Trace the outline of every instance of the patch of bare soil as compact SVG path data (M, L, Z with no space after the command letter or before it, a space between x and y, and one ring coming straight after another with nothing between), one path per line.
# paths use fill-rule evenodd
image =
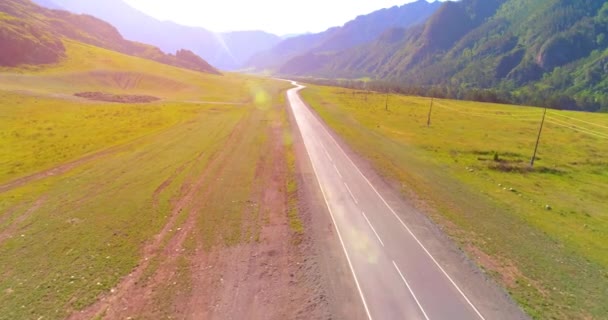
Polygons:
M496 272L502 283L504 283L508 288L512 288L516 286L516 281L524 277L522 275L515 265L507 261L496 256L491 256L482 251L476 246L472 244L468 244L465 251L480 265L486 269Z
M250 212L246 214L245 229L250 225L260 225L259 239L233 247L215 247L209 252L197 250L192 268L193 284L191 294L176 305L181 317L188 319L317 319L328 318L326 299L310 262L308 249L305 241L290 228L287 215L288 197L286 190L288 176L284 147L282 143L282 128L274 126L271 137L272 147L258 166L256 174L256 181L250 208L261 214L255 215Z
M91 100L108 102L123 103L147 103L157 101L161 99L153 96L141 95L112 94L111 93L97 92L83 92L81 93L75 93L74 96Z
M545 297L549 296L550 294L542 284L537 281L523 275L516 265L511 261L497 255L490 256L474 245L469 243L466 247L466 252L475 262L486 270L490 270L496 274L496 276L505 287L510 289L526 283L530 286L533 286L539 293Z

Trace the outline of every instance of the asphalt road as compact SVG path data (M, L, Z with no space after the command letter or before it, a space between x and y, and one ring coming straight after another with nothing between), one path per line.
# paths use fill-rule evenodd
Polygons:
M327 130L324 125L303 102L298 93L303 87L299 86L288 91L288 99L320 187L351 270L365 310L369 319L491 319L483 314L465 292L412 231L408 224L389 204L378 190L355 164Z

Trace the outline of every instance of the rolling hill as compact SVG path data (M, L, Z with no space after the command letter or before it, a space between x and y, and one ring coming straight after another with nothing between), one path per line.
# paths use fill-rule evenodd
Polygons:
M23 64L47 64L59 62L65 55L64 39L69 39L123 53L152 60L166 64L208 73L219 74L217 70L204 60L188 50L178 50L175 55L171 54L165 54L158 48L140 43L125 40L113 26L92 16L72 14L66 11L45 9L27 0L8 0L0 3L0 43L4 49L0 54L0 66L15 66Z
M412 3L376 11L367 15L362 15L340 27L331 28L321 33L303 35L286 39L269 50L253 56L247 64L251 69L260 70L277 70L283 64L293 58L302 55L323 55L329 53L334 53L373 41L378 36L389 28L401 27L403 28L422 23L436 10L440 7L441 3L437 1L430 3L424 0L419 0ZM298 58L294 63L302 62Z
M579 109L593 111L608 109L608 78L601 76L608 71L608 3L600 1L542 0L493 0L489 1L465 0L460 2L446 2L424 25L389 30L368 44L330 54L309 53L295 58L281 66L280 73L291 75L303 75L332 78L344 77L349 78L369 77L411 87L416 86L427 88L420 90L427 92L432 89L435 95L458 98L533 104L564 109Z
M225 70L233 70L241 67L253 54L270 48L280 41L280 37L261 31L245 31L239 32L217 33L198 27L185 26L169 21L160 21L141 12L121 0L91 1L69 0L54 0L53 2L72 12L89 14L107 21L116 27L124 37L130 40L137 41L154 45L166 52L175 52L180 49L184 48L192 51L220 69ZM49 0L34 0L43 6Z

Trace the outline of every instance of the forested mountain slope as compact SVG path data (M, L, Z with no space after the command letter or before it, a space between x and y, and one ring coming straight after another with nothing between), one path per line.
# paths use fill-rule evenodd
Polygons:
M369 77L390 82L399 86L432 88L435 94L449 97L534 104L559 108L591 110L608 109L608 79L605 75L608 71L608 2L595 0L464 0L460 2L446 2L424 25L406 29L393 29L386 32L372 43L330 55L311 54L298 57L280 68L281 73L293 75L308 75L331 78L345 77L350 78Z
M256 55L249 61L248 66L258 70L278 70L282 64L299 55L325 54L337 52L371 42L381 34L388 29L398 27L407 27L422 23L442 5L437 1L430 3L425 0L419 0L415 2L376 11L369 14L360 16L348 22L344 26L331 28L322 33L301 35L284 40L271 49Z

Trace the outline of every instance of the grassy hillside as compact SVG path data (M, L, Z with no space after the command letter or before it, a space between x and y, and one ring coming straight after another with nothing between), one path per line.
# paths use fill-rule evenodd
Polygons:
M107 23L91 16L72 14L66 11L51 10L40 7L28 0L7 0L0 3L0 39L2 47L11 48L0 53L0 66L13 66L25 64L47 64L59 62L61 58L65 57L64 48L61 44L62 40L67 38L131 55L145 58L167 64L202 72L220 74L217 70L205 61L188 50L180 50L174 54L165 54L157 48L152 46L125 40L115 28Z
M55 163L62 162L98 148L153 130L172 125L182 118L179 114L172 114L173 110L162 111L161 106L176 100L189 101L180 103L186 110L190 102L226 102L239 104L251 102L252 97L245 87L245 79L232 75L221 77L177 68L72 41L65 41L67 57L60 64L25 68L4 68L0 74L0 85L5 106L25 106L29 107L12 109L14 119L29 119L29 115L43 115L56 107L82 112L82 116L76 124L73 117L53 112L46 116L54 118L56 122L51 128L55 132L48 132L43 123L30 127L23 127L24 123L4 128L5 145L9 147L2 164L7 169L1 171L6 175L0 181L39 170ZM84 101L74 97L75 92L100 91L116 94L147 94L163 99L156 108L141 107L127 108L115 112L126 115L117 119L125 119L124 123L113 121L106 123L96 118L97 111L108 109L107 105ZM89 127L91 135L72 138L77 139L88 139L93 141L75 141L64 137L75 124L79 128ZM143 125L151 122L150 128L132 127L134 118ZM31 137L27 148L22 145L26 137ZM62 151L57 153L45 152L46 148ZM45 109L36 109L38 104L44 104ZM17 152L23 157L14 157L13 152ZM150 117L136 117L148 113ZM116 131L118 136L114 136L110 131Z
M554 111L548 113L534 170L529 167L543 110L537 108L435 99L430 126L426 127L431 99L426 98L390 95L386 109L386 95L331 87L312 86L303 92L304 98L333 129L389 179L400 184L405 195L413 200L458 242L463 250L494 278L503 284L524 309L536 319L602 319L608 317L608 254L608 202L608 165L605 160L608 149L608 115Z
M5 66L14 66L20 64L44 64L56 62L64 56L64 48L62 42L42 27L30 24L4 12L0 12L0 39L3 49L0 53L0 65Z
M417 87L426 94L438 93L442 96L461 99L465 96L478 99L544 106L555 108L591 111L608 110L608 102L606 77L600 76L606 72L608 48L608 4L602 1L538 0L497 0L487 1L466 0L459 2L448 2L435 12L423 26L396 31L391 29L372 43L331 55L313 55L294 61L294 65L286 65L281 69L285 74L310 75L331 78L351 78L368 77L378 80L384 80L406 87Z

